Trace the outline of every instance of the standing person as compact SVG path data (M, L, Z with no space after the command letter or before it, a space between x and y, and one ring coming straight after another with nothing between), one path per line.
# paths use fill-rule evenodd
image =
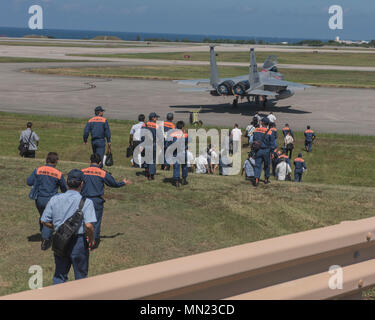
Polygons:
M91 139L92 149L93 153L96 153L100 155L102 162L105 153L106 147L106 139L109 147L111 146L111 134L109 126L107 119L103 116L105 111L101 106L95 107L95 117L89 119L85 127L83 135L83 141L86 146L89 135L91 133Z
M137 124L133 125L130 131L129 142L129 146L133 151L133 154L136 147L142 142L141 134L141 130L144 125L145 118L145 114L141 114L137 117L139 122ZM133 155L133 161L132 161L134 168L137 164L140 168L141 164L139 160L137 156L137 160L135 158L134 159L134 153Z
M292 155L294 147L294 140L292 136L290 130L286 135L284 139L284 148L286 149L287 153L287 154L290 160L292 157Z
M238 124L235 124L233 129L231 132L231 134L233 142L233 153L236 153L240 151L241 144L242 132L238 127Z
M257 111L253 118L254 124L255 122L254 126L256 124L260 124L260 123L262 119L262 118L259 114Z
M165 156L165 153L167 149L171 144L172 142L168 140L168 134L177 127L175 125L173 122L174 117L173 113L168 113L166 119L167 117L167 121L164 121L163 127L164 141L164 163L161 167L162 170L166 170L169 171L170 169L170 165L167 160Z
M82 170L83 174L83 184L81 192L82 196L86 197L92 200L94 205L96 217L96 222L94 226L95 228L94 232L95 248L99 247L100 239L100 234L102 218L105 200L101 197L104 195L104 185L114 188L119 188L132 183L125 178L121 182L117 182L112 176L111 174L105 171L100 168L101 163L101 159L99 154L92 154L90 158L90 166Z
M152 159L148 159L150 163L145 164L145 170L146 176L149 181L154 180L154 177L156 173L156 150L157 136L159 141L164 141L163 139L163 135L160 128L159 127L156 122L159 117L155 112L153 112L149 114L149 121L146 123L144 128L150 131L152 139L153 140L145 145L146 153L152 155Z
M314 141L316 137L314 132L308 124L307 129L304 133L305 139L305 149L307 152L311 152L313 141Z
M249 152L248 157L249 158L245 160L241 173L242 176L245 171L245 179L251 181L254 185L255 179L255 173L254 169L255 165L255 161L253 157L253 153L251 152Z
M285 159L286 158L283 158L276 168L276 172L277 180L281 181L290 180L290 175L292 171L290 166Z
M41 218L47 204L51 198L57 194L59 187L62 193L67 192L67 186L63 175L56 167L58 160L58 154L54 152L50 152L47 156L45 165L35 169L27 179L27 185L32 186L29 198L35 200L35 204ZM50 247L52 232L49 228L44 227L39 218L40 231L42 235L41 249L46 250Z
M182 170L182 185L188 185L187 179L188 175L187 152L186 152L188 145L188 135L185 131L184 126L184 121L178 121L176 125L176 129L173 129L170 134L170 138L172 139L172 143L176 146L176 150L174 150L173 156L176 157L176 161L173 165L173 175L174 185L179 188L180 185L180 166Z
M269 119L270 123L275 123L277 119L274 115L273 112L269 112L271 113L266 117Z
M307 170L306 163L305 165L305 161L302 157L302 153L299 153L297 158L294 161L295 170L294 173L294 181L297 182L301 182L302 180L302 178L303 172Z
M255 160L256 164L255 171L255 179L254 186L258 187L262 169L262 165L263 163L265 174L265 184L270 183L269 179L270 175L270 151L273 144L273 137L272 133L268 127L269 122L268 118L263 118L261 122L261 126L254 131L254 141L253 146L255 154Z
M26 151L22 156L26 158L35 158L35 152L37 149L39 142L39 138L37 134L33 131L32 130L32 123L28 121L26 128L26 130L22 131L20 137L20 143L22 142L26 147Z
M188 172L193 173L194 159L195 159L194 156L190 150L188 148L187 153L187 160Z
M289 125L290 124L285 124L284 128L282 130L284 137L288 134L286 133L290 133L294 140L294 134L292 130Z
M280 150L276 149L273 150L271 150L271 156L272 170L272 174L275 178L276 176L276 169L278 162L279 155L280 157L282 153Z
M246 128L246 136L248 139L250 147L253 141L253 133L256 128L255 125L254 121L252 121Z
M210 163L210 172L213 174L215 174L216 170L219 166L219 156L216 150L216 147L214 146L213 145L209 151L211 160Z
M73 239L69 246L67 257L60 257L54 253L55 265L55 270L52 282L56 285L67 281L69 272L72 264L76 280L87 278L89 265L89 250L94 246L94 236L93 238L94 229L93 225L96 221L95 212L93 203L90 199L86 199L82 209L83 217L82 224L79 229L77 235ZM75 169L69 172L67 182L69 189L66 193L57 195L51 198L46 207L41 219L42 223L48 228L58 230L61 225L77 211L81 202L82 198L80 193L83 181L83 173L79 170Z

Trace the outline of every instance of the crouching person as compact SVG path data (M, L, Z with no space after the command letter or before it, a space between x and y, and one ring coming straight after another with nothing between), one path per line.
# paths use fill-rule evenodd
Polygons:
M68 274L72 264L76 280L88 277L89 259L89 250L94 246L94 228L93 224L97 222L93 203L89 198L83 201L80 193L83 182L83 172L74 168L68 175L67 183L69 188L67 192L52 197L48 203L40 221L47 227L58 231L65 221L74 215L80 208L82 212L82 223L78 227L78 233L72 237L67 247L66 254L63 255L54 253L55 265L55 272L53 278L53 284L65 283L68 279Z
M248 159L245 160L241 173L242 176L245 171L245 179L250 181L253 185L255 182L255 174L254 169L255 165L255 161L253 157L253 153L251 151L248 155Z

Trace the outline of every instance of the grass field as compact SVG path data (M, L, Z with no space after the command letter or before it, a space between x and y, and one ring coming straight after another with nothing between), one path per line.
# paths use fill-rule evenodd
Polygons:
M322 53L302 52L264 52L258 51L256 54L256 58L259 65L261 65L269 55L276 55L280 64L301 64L322 65L355 66L375 66L375 53L354 53L326 52ZM205 52L179 52L157 53L112 54L73 54L70 56L96 57L107 58L124 58L151 59L174 60L186 60L185 56L190 56L189 60L196 61L209 61L209 51ZM249 52L219 52L217 58L217 62L249 62Z
M89 60L80 59L82 60L74 60L54 59L37 58L17 57L0 57L0 63L43 63L54 62L52 63L59 62L86 62Z
M131 78L154 79L166 80L183 79L194 79L210 78L209 66L184 66L166 65L164 66L120 66L110 67L54 68L35 68L27 71L44 74L51 74L75 76L103 77L110 78ZM318 86L350 87L367 88L375 88L375 76L374 72L327 70L279 69L285 76L286 80ZM248 67L238 67L220 66L219 71L220 77L230 77L248 74Z
M255 189L240 176L192 175L188 179L191 184L177 190L165 179L171 177L171 172L164 173L159 170L155 181L147 182L139 169L132 169L124 155L131 121L110 120L115 166L109 169L118 180L125 176L132 180L133 185L119 189L106 189L105 197L106 201L102 232L103 238L99 249L92 253L90 259L90 276L211 250L335 224L341 221L361 219L374 215L375 146L373 137L317 134L318 138L312 153L305 156L308 168L302 184L274 181L269 185ZM66 175L72 168L85 168L92 148L82 145L82 130L87 120L41 116L34 116L0 113L3 124L0 128L0 200L2 204L0 211L0 295L26 290L29 277L28 268L32 265L41 265L44 271L44 285L50 285L54 266L51 250L43 253L40 249L40 237L38 231L38 215L33 202L28 199L29 188L25 183L27 176L37 167L43 164L47 151L58 151L61 160L57 167ZM28 121L33 121L35 130L41 138L37 159L22 159L17 155L18 135ZM297 152L302 149L302 135L297 132Z

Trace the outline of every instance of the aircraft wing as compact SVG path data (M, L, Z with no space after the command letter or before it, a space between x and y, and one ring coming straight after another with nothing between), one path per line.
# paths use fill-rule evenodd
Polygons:
M269 77L270 78L266 78L262 79L262 85L277 86L290 87L294 89L305 89L312 88L312 86L302 84L298 83L281 80Z
M190 80L173 80L173 82L182 85L197 85L206 83L210 83L210 79L194 79Z
M181 92L209 92L213 89L211 88L183 88L178 90Z
M267 91L259 89L250 89L246 91L248 92L246 93L254 95L268 96L272 96L274 97L278 95L276 92Z

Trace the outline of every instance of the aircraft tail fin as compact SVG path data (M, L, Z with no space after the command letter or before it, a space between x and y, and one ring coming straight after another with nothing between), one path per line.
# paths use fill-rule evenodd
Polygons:
M250 89L255 89L259 87L261 85L258 70L254 49L255 48L251 48L250 51L250 58L249 77Z
M220 79L219 78L219 74L216 59L216 54L214 48L215 47L214 45L210 45L210 83L212 87L216 89L219 83Z

